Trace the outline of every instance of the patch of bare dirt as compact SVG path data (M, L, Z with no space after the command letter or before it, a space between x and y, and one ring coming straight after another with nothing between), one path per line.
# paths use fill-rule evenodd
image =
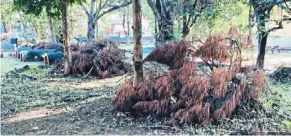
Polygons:
M42 118L44 117L56 115L68 112L68 110L64 108L60 109L51 109L43 108L39 108L37 109L31 110L19 113L18 113L15 115L14 115L1 119L1 123L3 124L19 122L32 119Z

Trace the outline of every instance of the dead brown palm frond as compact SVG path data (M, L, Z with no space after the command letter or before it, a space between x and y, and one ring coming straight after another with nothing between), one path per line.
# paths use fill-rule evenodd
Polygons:
M224 40L223 40L222 36L218 35L211 35L213 36L209 36L207 40L204 43L197 51L196 53L198 57L200 57L207 61L214 61L212 60L220 61L224 61L228 59L229 57L229 55L227 49L227 42Z
M189 47L189 43L185 41L181 41L179 42L169 43L162 47L158 47L151 52L143 61L143 62L150 61L155 61L159 63L168 65L169 66L173 69L176 69L182 67L184 61L184 57L186 56L188 45Z
M117 97L113 100L113 106L118 110L127 112L130 111L130 110L134 104L133 101L134 103L134 98L136 95L136 94L132 85L132 79L128 79L126 83L122 84L119 88L117 93Z
M246 94L248 99L256 99L260 97L262 92L263 87L265 82L265 78L264 71L262 70L258 70L254 71L250 76L251 80L251 88L250 86L247 94Z
M227 85L227 83L231 80L232 76L232 73L226 68L215 68L212 73L211 80L211 82L213 86L213 92L212 94L214 98L218 98L225 97L226 94L228 90Z

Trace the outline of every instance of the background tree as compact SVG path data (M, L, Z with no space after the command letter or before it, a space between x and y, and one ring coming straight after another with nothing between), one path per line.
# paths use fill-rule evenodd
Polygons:
M158 32L156 35L156 39L158 42L159 43L165 43L166 41L173 40L174 38L174 21L175 21L178 14L179 7L181 7L183 0L179 1L163 0L147 0L148 4L152 10L156 19L156 24L158 27Z
M247 18L249 17L249 7L248 3L247 3L243 1L232 1L218 0L210 3L201 13L197 12L199 14L201 14L196 18L196 22L190 27L189 28L190 30L188 35L187 38L192 41L198 41L200 42L206 40L206 37L220 33L226 30L231 28L232 26L236 26L240 28L242 31L246 31L248 28L249 23L248 22ZM179 28L179 32L183 31ZM183 16L181 16L180 19L181 21ZM197 44L196 49L198 46Z
M186 37L189 34L190 30L190 29L197 20L200 15L206 10L210 10L210 8L209 8L213 3L213 1L211 0L184 0L183 3L182 10L180 10L180 12L182 19L182 37Z
M134 76L133 87L137 87L143 80L143 75L142 58L142 47L141 43L142 31L142 20L141 5L140 0L132 0L133 18L133 26L132 26L134 34L134 53L133 57L134 69Z
M128 46L130 43L130 21L129 17L130 15L130 11L131 11L129 7L126 8L122 10L124 11L122 11L123 13L122 25L124 30L125 36L126 34L126 40Z
M97 21L103 16L113 11L122 7L128 6L132 2L131 0L123 1L124 0L120 1L103 0L99 0L97 5L97 3L96 0L91 0L89 7L90 7L90 10L88 10L84 4L85 3L80 3L80 4L82 7L88 18L88 27L87 36L89 41L95 40L95 30ZM117 4L118 3L120 4Z
M162 0L147 0L149 6L154 14L155 18L156 25L158 26L156 30L157 31L156 35L156 39L158 42L163 44L167 41L177 39L177 35L181 35L178 33L182 33L181 37L186 37L189 33L190 32L190 28L195 24L197 20L205 10L211 10L210 6L214 4L213 0L182 0L178 1ZM180 29L177 32L176 29Z
M266 50L267 40L269 33L275 30L279 29L283 29L283 21L291 21L291 19L290 17L286 17L276 21L277 26L269 29L266 29L266 22L270 21L270 14L272 10L275 6L278 6L286 10L291 10L288 6L287 2L290 2L291 0L251 0L250 3L253 6L256 17L256 21L258 34L258 44L259 52L257 58L257 66L261 68L265 67L264 66L264 62L265 54Z
M68 22L68 29L69 39L74 39L74 37L79 37L81 35L87 34L86 33L85 27L87 23L86 17L87 18L86 14L85 14L79 4L73 4L73 5L68 7L68 18L67 16Z
M4 27L4 32L7 33L8 31L8 25L7 27L8 22L12 21L10 19L13 13L12 12L11 8L13 4L13 1L11 0L7 0L5 1L1 1L1 9L0 7L1 15L1 22Z

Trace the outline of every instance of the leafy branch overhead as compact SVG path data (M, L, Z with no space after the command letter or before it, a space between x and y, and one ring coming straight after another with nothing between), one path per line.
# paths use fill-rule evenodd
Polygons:
M44 10L47 12L48 16L56 18L60 17L61 13L61 8L62 10L61 3L63 1L59 0L37 0L39 1L31 0L14 0L13 2L14 6L13 10L18 10L22 11L27 14L33 14L37 16L40 15L43 10ZM70 5L74 3L84 3L87 1L85 0L68 0L68 4Z

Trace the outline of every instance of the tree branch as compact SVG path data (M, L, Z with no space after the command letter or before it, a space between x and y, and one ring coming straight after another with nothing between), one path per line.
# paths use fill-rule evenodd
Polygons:
M291 18L285 18L279 22L277 27L274 27L268 30L267 33L269 33L275 30L279 29L283 29L283 24L282 26L283 21L291 21Z
M95 16L95 20L97 18L100 13L101 10L104 9L104 8L107 4L109 0L106 0L102 6L102 0L100 0L98 9L96 11Z
M192 18L194 17L192 16L195 16L195 12L190 12L188 16L188 20L187 21L186 26L189 26L190 23ZM197 4L198 0L195 0L195 2L192 6L193 9L191 9L195 11L197 7ZM187 13L182 13L185 14ZM185 2L185 4L186 4L186 3ZM195 17L195 18L196 18L197 17ZM192 20L192 22L193 22L193 21Z
M131 0L123 4L116 6L113 7L105 11L98 15L96 13L96 19L95 17L94 23L96 23L98 19L105 15L106 14L111 12L117 9L130 5L132 2Z
M255 11L267 11L267 10L272 8L273 6L282 4L288 2L290 2L291 0L252 0L251 3L254 7Z
M172 24L172 22L168 20L165 16L160 13L159 12L155 6L155 4L151 1L153 0L147 0L148 4L152 10L155 16L157 17L158 21L161 21L163 18L168 24Z
M179 7L183 7L181 6L184 2L184 0L178 0L178 2L176 6L174 8L173 6L172 20L171 22L174 22L175 18L176 19ZM196 0L196 1L197 1L198 0Z
M88 11L84 5L85 4L81 3L82 8L84 12L85 12L87 16L89 16L89 12Z
M154 14L157 18L159 20L161 20L161 16L157 9L152 1L153 0L147 0L148 5L149 5L152 10Z

